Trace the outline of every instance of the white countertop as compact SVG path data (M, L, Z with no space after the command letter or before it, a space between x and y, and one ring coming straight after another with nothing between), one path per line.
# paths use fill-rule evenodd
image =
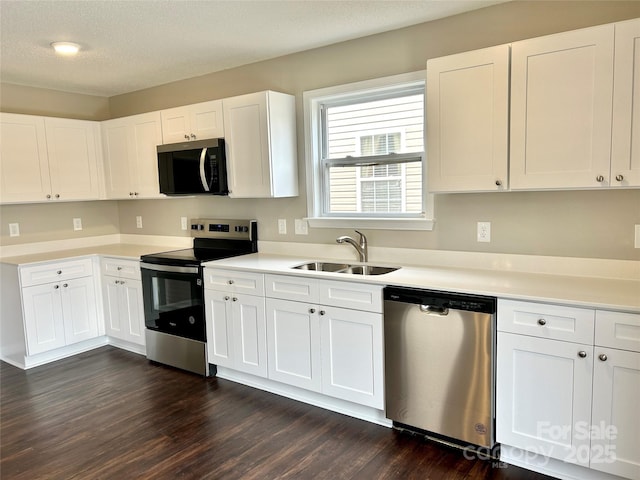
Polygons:
M117 243L113 244L107 244L81 248L77 248L65 250L58 250L1 258L0 262L15 265L31 264L31 263L69 259L69 258L93 255L98 255L128 259L139 260L140 256L147 254L175 250L183 247L138 244Z
M204 266L269 273L295 275L336 280L430 289L495 296L501 298L506 298L618 310L640 312L640 281L594 277L464 268L456 267L403 266L397 271L382 275L366 276L338 273L297 270L290 267L312 260L324 260L320 258L258 253L208 262ZM386 263L382 265L399 266ZM325 261L336 261L334 258Z

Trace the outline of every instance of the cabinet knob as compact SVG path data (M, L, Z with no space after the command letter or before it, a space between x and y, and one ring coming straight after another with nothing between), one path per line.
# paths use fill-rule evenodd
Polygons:
M59 289L59 285L56 284L56 286L55 284L53 288L55 289Z
M607 361L608 358L606 354L601 354L597 357L602 361Z
M581 358L585 358L587 357L587 353L584 351L580 351L579 350L578 355Z
M326 312L324 310L320 310L319 313L321 316L325 315Z
M225 296L224 299L226 301L227 301L231 298L229 296Z
M195 140L196 139L196 135L192 133L191 132L190 136L192 140Z
M596 181L600 183L602 183L604 180L605 179L604 176L600 175L599 175L596 177Z
M46 197L47 199L51 199L51 195L49 194L47 194Z
M619 175L616 175L615 179L617 180L615 181L622 182L624 180L624 176L622 174L618 174Z
M120 284L123 285L125 284L125 281L120 281Z
M316 310L314 308L310 308L309 311L309 313L314 314Z
M119 266L117 268L118 271L122 270L122 268L123 267Z
M68 286L68 284L66 283L62 285L64 286L62 287L67 288Z
M232 300L234 302L235 302L239 299L237 297L233 297Z
M184 137L185 139L189 140L189 135L185 134Z
M234 281L232 280L228 280L228 284L230 285L234 284Z
M135 194L132 192L130 192L129 195L132 196Z
M538 319L537 323L542 326L546 325L547 322L546 321L544 318L539 318L541 319Z
M497 186L501 186L502 185L502 181L499 179L498 178L495 182L496 187Z
M55 197L56 199L60 198L60 194L56 194Z
M138 192L134 192L134 196L138 196L140 194Z

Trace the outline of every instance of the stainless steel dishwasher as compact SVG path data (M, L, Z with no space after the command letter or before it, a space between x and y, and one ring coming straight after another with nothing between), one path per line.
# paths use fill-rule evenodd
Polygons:
M473 445L492 448L495 442L495 397L494 390L495 368L495 324L496 298L408 288L386 287L384 296L386 417L394 421L394 427L416 430L441 440L462 446Z

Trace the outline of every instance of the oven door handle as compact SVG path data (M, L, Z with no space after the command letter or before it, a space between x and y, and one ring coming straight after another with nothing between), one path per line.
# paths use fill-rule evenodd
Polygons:
M164 265L152 264L141 262L139 267L146 269L155 271L176 273L199 274L199 267L193 266L182 266Z
M207 147L203 148L200 157L200 176L201 182L205 192L209 192L210 190L206 177L205 166Z

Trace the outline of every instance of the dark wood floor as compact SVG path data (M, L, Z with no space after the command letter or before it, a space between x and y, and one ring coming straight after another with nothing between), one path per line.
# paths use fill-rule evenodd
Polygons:
M220 379L202 377L148 362L144 357L110 347L106 347L24 372L3 362L0 366L0 477L9 480L61 479L335 479L449 479L541 480L550 478L511 466L499 465L492 461L467 460L460 451L416 437Z

